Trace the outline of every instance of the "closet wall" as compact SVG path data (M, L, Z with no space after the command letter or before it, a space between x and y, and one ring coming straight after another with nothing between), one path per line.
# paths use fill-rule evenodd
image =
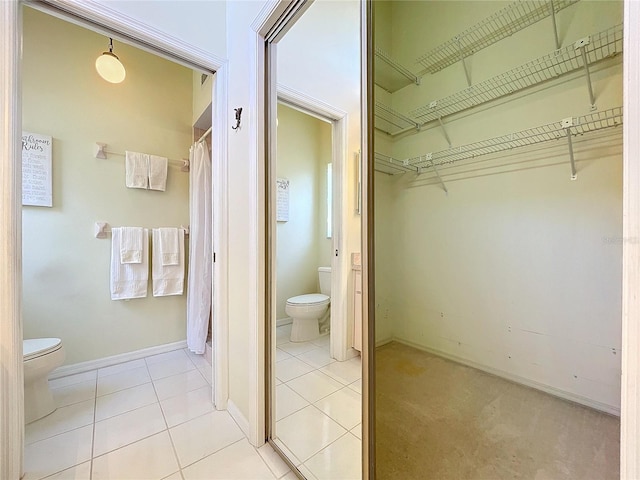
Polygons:
M94 70L95 58L108 47L108 38L31 9L24 8L23 123L25 131L53 136L53 208L23 206L24 337L60 337L66 348L66 364L72 364L182 340L186 337L186 295L154 298L149 289L148 298L125 301L111 301L109 287L111 239L95 239L94 221L107 221L113 226L179 226L189 224L189 174L180 172L180 166L170 165L166 192L125 188L123 156L109 155L107 159L95 159L94 142L108 142L108 150L122 153L126 150L154 153L176 159L187 157L191 140L192 102L192 72L185 68L115 41L115 50L127 69L127 78L122 84L114 85L103 81Z
M578 178L572 181L567 137L526 147L438 166L445 188L430 167L418 175L410 172L400 175L376 174L377 341L395 339L611 412L619 412L622 239L622 128L612 128L572 138ZM449 149L445 133L455 147L578 116L600 113L622 105L621 55L590 65L597 110L592 110L583 69L443 119L444 131L436 119L416 131L392 136L377 131L376 152L402 159ZM512 2L424 2L391 2L375 6L387 10L375 43L402 63L420 71L414 59ZM556 50L551 17L547 18L473 54L465 60L473 85ZM410 84L391 93L377 88L377 100L404 114L468 87L463 67L459 61L436 73L423 75L419 86ZM591 2L580 0L555 14L561 47L622 23L622 2Z

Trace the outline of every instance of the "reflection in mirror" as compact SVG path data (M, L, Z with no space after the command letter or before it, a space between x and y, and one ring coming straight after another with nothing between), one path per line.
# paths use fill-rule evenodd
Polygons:
M622 2L528 1L513 2L439 1L375 2L375 138L376 472L381 479L619 478L619 451L622 231L622 130L618 126L622 121Z
M358 2L337 2L318 0L311 5L277 44L277 76L278 96L276 138L276 157L271 163L273 210L271 220L274 239L272 266L275 285L272 301L272 347L271 440L305 478L361 479L362 370L360 355L361 344L356 338L356 331L361 335L355 308L356 277L359 273L360 218L357 214L357 152L360 148L360 53L359 48L360 8Z

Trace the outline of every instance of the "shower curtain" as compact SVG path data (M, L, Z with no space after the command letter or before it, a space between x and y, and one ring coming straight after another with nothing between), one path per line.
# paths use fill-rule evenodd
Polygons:
M190 243L187 300L187 347L196 354L204 354L211 308L212 280L212 239L211 160L207 145L203 140L190 147Z

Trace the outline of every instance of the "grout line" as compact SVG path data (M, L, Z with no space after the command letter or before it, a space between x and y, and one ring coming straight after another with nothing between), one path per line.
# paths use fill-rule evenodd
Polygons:
M90 472L89 478L92 479L93 477L93 462L94 458L95 438L95 429L97 409L98 389L98 370L96 369L95 381L94 400L93 418L92 431L92 440L90 458Z
M165 430L169 438L177 465L178 466L181 478L185 478L182 475L182 466L179 459L174 441L171 435L166 416L158 395L154 381L152 379L151 383L155 394L158 406L160 409L165 426ZM146 356L145 358L145 362L148 370L149 366L146 362Z

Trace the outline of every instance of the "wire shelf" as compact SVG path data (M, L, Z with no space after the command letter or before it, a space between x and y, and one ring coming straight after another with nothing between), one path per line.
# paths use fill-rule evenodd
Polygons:
M578 70L584 67L580 48L584 48L588 64L593 64L621 53L623 48L623 25L618 25L588 37L589 43L585 44L583 39L573 44L538 58L532 61L439 100L418 108L409 112L409 116L415 119L417 124L423 124L437 119L441 116L450 115L481 104L516 92L573 71ZM575 46L579 43L583 44L579 49Z
M375 47L375 54L376 60L382 60L375 62L375 73L376 83L384 89L390 92L394 92L412 83L419 84L419 80L418 76L403 65L391 58L392 57L379 47Z
M573 117L545 125L449 149L431 153L412 158L400 163L419 168L426 168L433 165L437 166L450 165L459 161L485 155L553 140L566 139L567 135L567 128L573 136L622 125L622 106L611 109L578 117Z
M418 123L414 120L402 114L379 102L375 102L374 108L375 122L375 127L380 130L388 134L393 135L407 130L413 128L418 128Z
M556 13L580 0L561 0L543 1L519 0L502 9L442 44L416 59L416 63L421 64L424 68L420 75L426 73L435 73L482 49L487 47L551 15L551 7Z
M374 169L376 171L390 175L402 174L409 171L416 173L418 168L409 166L406 161L399 160L381 153L375 152L374 157Z

